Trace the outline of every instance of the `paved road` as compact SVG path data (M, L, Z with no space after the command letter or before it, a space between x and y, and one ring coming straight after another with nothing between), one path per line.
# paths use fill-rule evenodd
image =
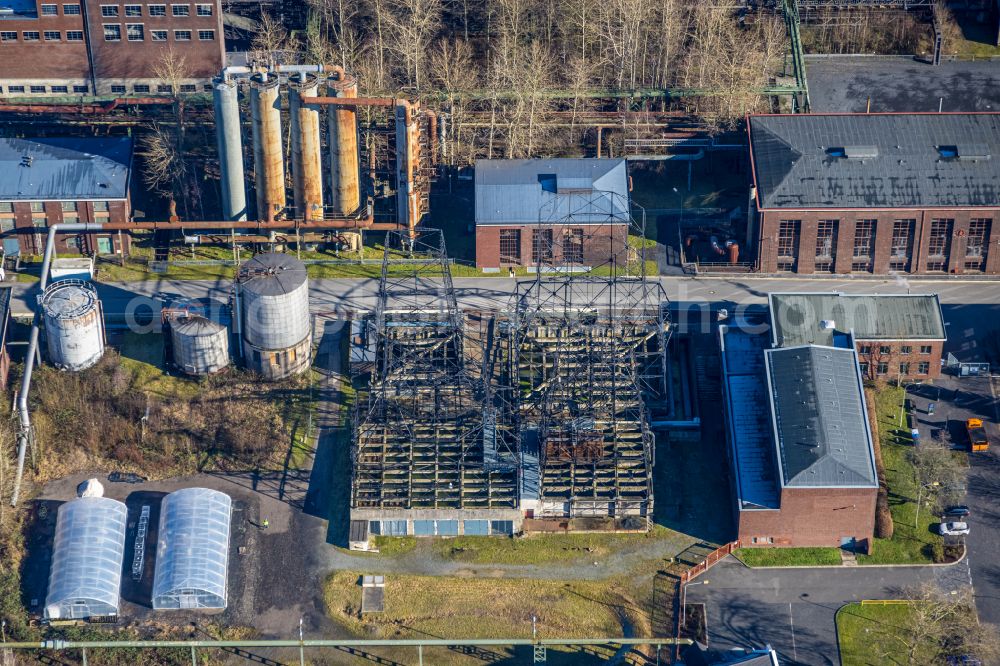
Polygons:
M965 378L943 377L935 382L935 387L911 386L908 396L915 408L914 415L921 432L930 437L934 430L942 431L950 442L963 448L968 444L964 424L967 419L975 416L985 420L994 444L989 452L978 452L969 456L968 491L966 501L972 511L969 520L971 531L966 540L977 609L981 620L1000 625L1000 560L997 555L1000 551L1000 443L995 392L989 377L971 377ZM935 403L934 415L927 415L927 405L932 399Z
M781 663L836 666L840 664L835 625L835 612L845 604L863 599L898 598L903 590L928 582L934 582L947 592L969 585L969 568L966 562L944 567L880 567L860 566L835 568L749 569L730 556L696 580L709 583L688 586L687 603L705 603L710 647L721 649L771 645L780 655Z

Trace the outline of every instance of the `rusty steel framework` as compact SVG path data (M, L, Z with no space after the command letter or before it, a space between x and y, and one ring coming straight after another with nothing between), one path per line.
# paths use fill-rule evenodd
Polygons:
M376 307L363 334L374 361L355 381L359 391L355 407L352 452L352 511L519 510L540 519L602 519L601 528L645 529L652 514L654 445L647 403L663 403L668 394L665 352L669 335L664 292L658 280L648 278L644 212L633 218L626 197L600 191L564 197L559 205L540 212L538 229L583 229L582 242L603 258L586 266L556 249L539 251L535 280L522 281L507 307L487 312L460 312L440 231L424 228L412 240L403 232L389 233ZM400 273L401 259L414 262Z
M502 453L507 464L499 464L500 453L489 446L492 429L483 407L483 377L471 361L477 354L467 344L463 319L458 309L441 231L423 228L412 239L407 232L388 233L376 309L367 339L375 355L374 367L366 376L356 378L359 390L355 408L352 450L352 509L512 509L517 507L517 470L511 451ZM400 269L396 261L410 259L409 268Z

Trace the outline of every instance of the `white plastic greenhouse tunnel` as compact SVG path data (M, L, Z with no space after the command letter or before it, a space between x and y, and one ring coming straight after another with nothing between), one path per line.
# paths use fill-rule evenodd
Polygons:
M152 594L152 608L157 609L224 609L227 604L227 583L232 502L228 495L206 488L187 488L168 494L161 503L155 571Z
M48 590L44 614L48 619L80 619L105 616L114 616L118 614L122 564L125 550L127 509L125 504L109 498L92 496L79 498L64 504L58 509Z

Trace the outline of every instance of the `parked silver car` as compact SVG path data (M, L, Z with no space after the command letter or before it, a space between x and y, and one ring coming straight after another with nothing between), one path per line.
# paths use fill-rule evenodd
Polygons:
M939 525L938 531L940 535L956 536L967 535L970 533L969 525L964 522L944 522Z

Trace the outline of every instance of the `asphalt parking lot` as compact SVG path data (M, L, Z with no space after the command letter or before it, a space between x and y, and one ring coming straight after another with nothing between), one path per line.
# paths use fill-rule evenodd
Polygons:
M1000 489L1000 464L996 394L1000 383L1000 378L943 376L932 385L914 385L908 388L907 395L915 407L914 420L923 437L938 435L954 447L964 449L968 446L964 423L970 416L983 419L992 443L988 452L969 453L969 469L966 504L970 507L971 515L968 520L971 530L966 542L977 609L982 620L1000 624ZM934 415L927 414L928 404L935 401Z

